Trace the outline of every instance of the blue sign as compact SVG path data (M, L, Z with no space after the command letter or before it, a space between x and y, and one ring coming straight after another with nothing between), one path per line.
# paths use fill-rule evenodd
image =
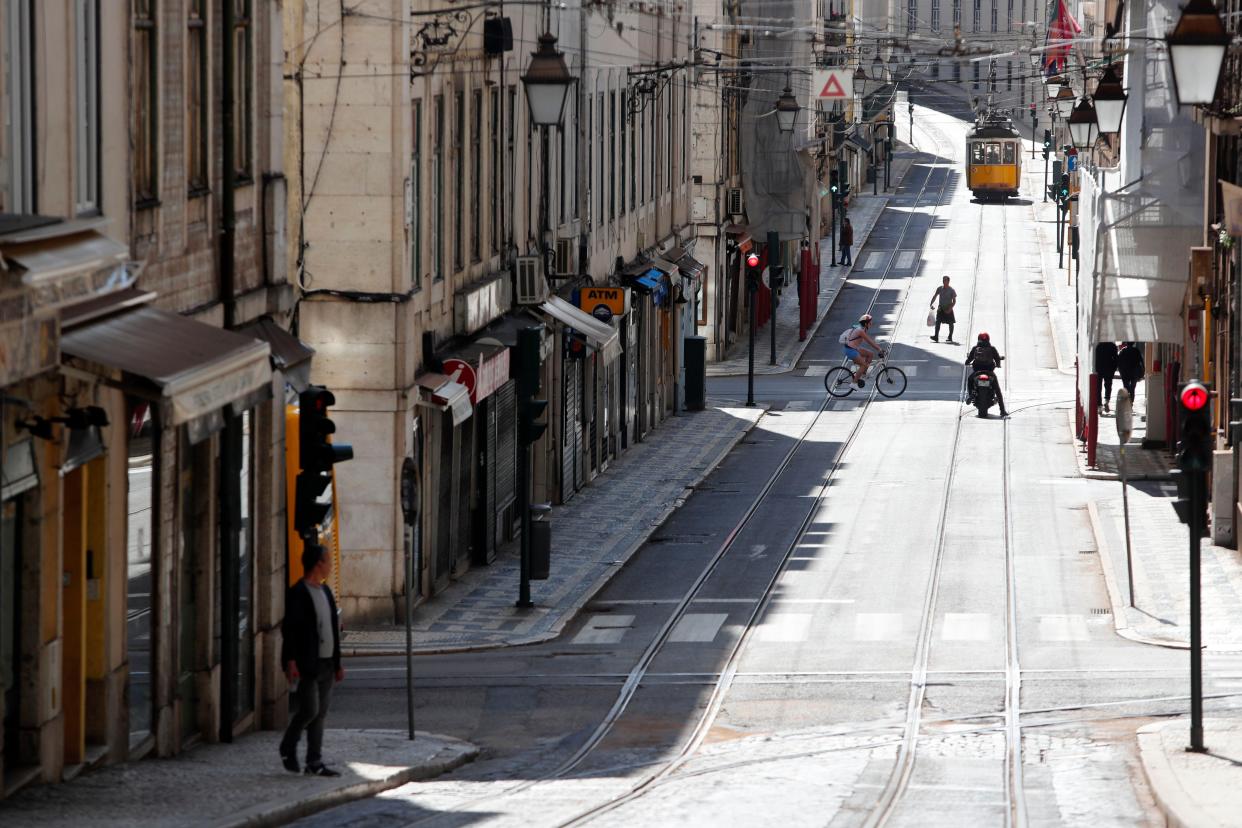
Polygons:
M1076 171L1077 167L1077 154L1072 154L1067 157L1068 163L1068 172L1072 172Z

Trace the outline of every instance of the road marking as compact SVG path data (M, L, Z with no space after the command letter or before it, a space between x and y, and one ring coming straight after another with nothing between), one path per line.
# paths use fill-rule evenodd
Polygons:
M899 251L897 258L896 269L908 269L913 267L917 255L916 251L909 250Z
M814 376L822 376L826 375L829 368L829 365L812 365L807 368L803 376L811 377Z
M1040 615L1039 627L1041 640L1053 642L1058 641L1089 641L1090 636L1085 617L1081 615Z
M770 643L785 643L800 642L806 640L809 632L812 615L799 613L776 613L765 618L756 632L759 640Z
M724 604L738 603L745 604L757 603L760 599L758 598L696 598L693 603Z
M784 410L788 412L799 411L807 411L818 408L818 404L810 400L794 400L786 403Z
M942 631L942 639L948 641L982 641L989 640L991 636L991 615L984 613L945 613Z
M618 644L631 627L636 616L630 615L616 615L608 613L593 615L582 630L573 639L573 644Z
M726 613L688 613L680 619L669 635L668 641L675 643L700 643L713 641L721 626L728 617Z
M855 616L854 635L854 641L877 641L894 640L901 636L903 621L903 616L899 613L860 613Z
M916 377L918 374L918 366L912 365L904 365L903 363L902 369L903 373L905 373L908 378L912 377Z
M681 602L681 599L598 599L590 602L594 604L621 605L650 605L677 604Z
M787 598L775 597L773 599L774 603L785 604L853 604L857 599L812 598Z
M865 259L861 270L875 270L890 254L886 252L877 251L869 253Z

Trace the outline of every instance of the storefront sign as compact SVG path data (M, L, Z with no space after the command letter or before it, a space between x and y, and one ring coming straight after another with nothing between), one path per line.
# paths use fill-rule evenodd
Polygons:
M489 279L458 291L454 297L455 332L460 335L470 335L480 330L505 313L509 303L509 281L502 276L498 275Z
M456 358L443 360L443 372L469 389L471 402L476 404L493 393L509 379L510 372L509 348L501 348L490 356L480 355L475 362Z
M579 297L579 308L591 314L595 318L603 322L609 322L615 316L623 316L629 311L629 292L627 288L621 287L588 287L581 289Z

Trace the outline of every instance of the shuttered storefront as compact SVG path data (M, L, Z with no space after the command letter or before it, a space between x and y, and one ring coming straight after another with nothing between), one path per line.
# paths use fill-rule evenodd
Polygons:
M509 535L505 514L516 503L516 451L517 447L516 430L516 401L515 382L509 381L498 390L492 402L496 415L494 476L495 515L492 521L497 544L507 540Z

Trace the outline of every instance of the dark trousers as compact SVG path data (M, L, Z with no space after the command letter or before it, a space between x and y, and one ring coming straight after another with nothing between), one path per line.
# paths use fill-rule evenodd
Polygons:
M934 332L934 338L938 339L940 334L940 329L942 324L947 324L948 328L948 340L952 340L955 322L955 318L951 309L946 310L938 310L936 316L936 320Z
M1135 396L1137 384L1143 377L1130 377L1122 376L1121 381L1123 386L1130 396L1132 403Z
M851 249L851 245L843 245L841 247L841 252L840 265L852 265Z
M1115 374L1111 373L1106 374L1102 373L1099 375L1101 384L1101 404L1108 409L1112 391L1112 382Z
M319 659L317 676L302 675L293 694L297 709L291 718L280 745L281 756L295 756L303 729L307 734L306 766L313 766L321 763L321 753L326 716L329 708L332 689L335 682L335 672L332 659Z

